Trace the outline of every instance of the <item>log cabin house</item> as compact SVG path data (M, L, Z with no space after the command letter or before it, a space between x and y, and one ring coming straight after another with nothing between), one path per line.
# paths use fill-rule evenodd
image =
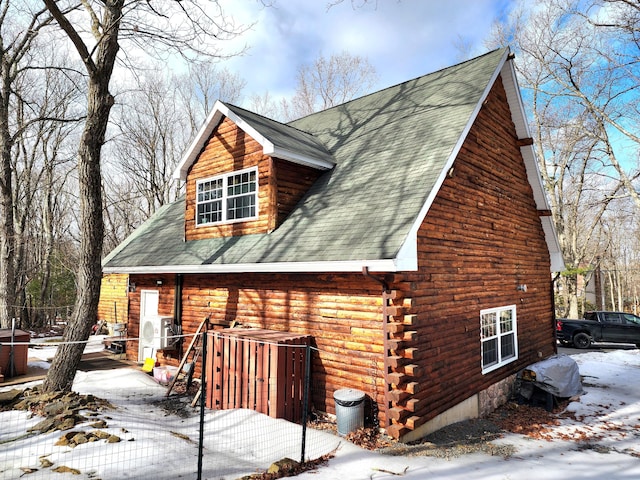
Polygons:
M194 332L205 317L222 326L235 322L243 326L309 336L317 350L311 368L314 388L311 400L316 410L334 413L333 392L346 387L361 390L370 397L381 426L401 441L411 441L447 424L481 415L496 406L519 370L555 353L551 272L564 268L534 153L509 49L501 49L285 124L218 101L177 167L176 176L187 183L185 197L161 209L104 259L104 274L129 274L128 336L138 336L141 319L148 313L169 317L186 334ZM158 352L160 360L174 363L183 352ZM142 361L143 352L132 346L127 355Z

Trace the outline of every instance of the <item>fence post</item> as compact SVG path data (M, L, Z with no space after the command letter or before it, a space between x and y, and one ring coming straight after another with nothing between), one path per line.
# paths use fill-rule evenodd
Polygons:
M305 347L305 368L304 385L302 417L302 434L301 457L300 463L305 463L306 436L308 413L309 398L310 378L311 345L307 344Z
M198 470L197 479L202 480L202 470L203 456L204 426L205 406L206 404L205 397L207 393L206 384L207 350L208 336L206 327L205 331L200 334L203 335L202 344L202 361L201 374L200 397L200 418L199 431L198 454ZM194 364L191 368L195 368Z

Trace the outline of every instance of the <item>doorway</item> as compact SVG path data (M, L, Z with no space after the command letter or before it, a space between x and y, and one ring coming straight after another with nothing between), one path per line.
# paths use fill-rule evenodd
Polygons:
M151 317L158 317L159 291L155 290L142 290L140 294L140 316L139 347L138 362L143 362L147 358L153 358L154 352L153 345L143 342L142 337L142 329L145 324L145 320Z

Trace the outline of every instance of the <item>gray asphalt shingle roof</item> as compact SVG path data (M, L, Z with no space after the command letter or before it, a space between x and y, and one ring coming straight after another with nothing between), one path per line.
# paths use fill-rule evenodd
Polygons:
M464 136L472 118L506 58L506 49L500 49L469 61L383 90L284 125L234 106L227 107L272 142L285 148L308 149L305 154L324 155L335 163L335 167L324 173L281 225L272 233L184 242L184 199L162 208L104 260L105 270L113 271L156 266L187 266L306 262L340 262L394 259L427 201Z
M257 114L233 105L227 104L228 109L248 123L260 134L271 141L275 146L308 157L320 159L334 164L333 159L331 154L319 139L308 133Z

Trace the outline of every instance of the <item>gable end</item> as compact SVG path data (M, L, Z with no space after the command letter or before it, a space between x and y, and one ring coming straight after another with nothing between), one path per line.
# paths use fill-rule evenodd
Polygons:
M283 159L298 164L324 171L333 168L335 164L330 153L316 140L312 136L288 126L236 107L229 106L217 100L212 111L197 134L174 172L174 179L186 180L190 168L197 160L200 153L223 118L227 118L248 135L261 145L263 154Z
M263 147L253 138L231 120L225 117L218 124L196 160L189 169L186 182L185 221L185 237L186 241L210 238L265 233L273 231L284 221L295 205L322 173L315 168L263 154ZM227 179L243 174L248 174L255 177L254 211L243 218L225 218ZM202 190L212 183L220 182L223 199L213 198L212 202L219 200L219 213L223 218L206 222L198 218L198 203L203 194Z

